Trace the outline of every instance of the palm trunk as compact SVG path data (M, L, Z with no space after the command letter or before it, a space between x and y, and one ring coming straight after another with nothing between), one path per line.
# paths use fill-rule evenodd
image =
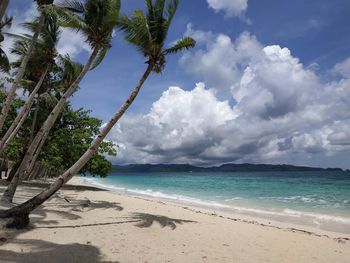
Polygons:
M1 0L0 7L0 22L1 22L5 14L5 12L7 8L9 1L10 0Z
M42 28L43 28L45 21L45 16L42 14L40 18L40 21L37 29L33 36L31 44L27 52L23 58L20 66L16 75L14 82L11 87L9 91L4 104L2 110L0 114L0 131L2 130L13 100L18 86L24 75L26 68L28 62L31 56L39 36Z
M18 206L12 208L0 213L0 218L12 218L12 222L8 223L7 227L13 227L20 228L26 226L29 222L29 213L47 200L55 193L79 171L90 159L96 152L101 143L115 124L116 124L133 102L138 94L143 84L148 77L152 71L154 64L149 64L138 84L133 91L127 100L123 104L119 110L115 113L107 124L102 130L98 136L94 139L89 148L80 158L77 162L61 175L58 178L55 182L51 184L49 188L48 188L29 200L22 204Z
M36 151L46 133L47 135L55 122L60 113L64 108L64 106L68 98L72 95L82 79L90 68L98 53L99 49L100 48L96 47L90 57L87 63L82 71L78 77L71 85L66 91L48 117L36 135L34 139L28 148L19 168L18 169L10 184L9 184L2 197L1 200L5 202L12 202L13 197L15 193L17 186L21 179L24 175L28 168L31 162L35 162L34 157Z
M40 95L39 93L36 99L35 109L34 111L32 123L31 128L29 142L30 145L32 141L33 141L35 130L37 119L39 108L39 103Z
M34 101L34 99L44 80L48 71L48 66L42 74L37 84L25 103L20 112L15 119L12 124L3 137L0 142L0 155L2 154L7 146L10 142L16 135L19 129L20 129L26 118Z
M46 139L48 135L48 133L46 133L43 135L43 139L40 142L34 155L32 159L32 160L28 166L27 173L29 174L31 173L36 162L36 160L37 160L43 146L44 146Z

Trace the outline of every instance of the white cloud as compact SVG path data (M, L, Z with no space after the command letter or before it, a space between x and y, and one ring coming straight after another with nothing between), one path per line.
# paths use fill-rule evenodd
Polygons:
M350 57L341 62L336 64L332 70L333 73L340 75L346 78L350 78Z
M227 16L232 16L243 17L245 11L247 10L248 6L248 0L207 0L209 7L213 9L217 12L222 11L224 11Z
M73 58L74 58L78 55L84 51L89 52L90 52L90 48L88 44L85 41L82 35L78 32L66 29L61 29L62 32L60 38L59 42L57 46L57 51L61 54L68 54Z
M234 41L227 35L196 31L189 25L186 32L200 40L198 50L187 53L180 62L189 73L200 76L210 89L206 89L203 84L199 84L192 90L186 91L178 87L170 87L153 105L149 113L135 116L126 116L112 133L110 138L123 146L116 161L120 163L145 163L149 162L188 163L205 164L231 161L305 164L324 166L340 166L349 168L350 136L350 79L345 78L327 83L322 82L320 77L311 67L305 67L288 49L276 45L264 46L253 36L246 32L242 34ZM229 101L221 101L217 96L225 91L230 96L234 106L230 106Z
M205 43L205 47L194 52L189 53L185 53L180 62L190 74L194 74L201 78L210 87L214 87L217 89L222 91L229 90L233 83L236 83L241 78L242 72L242 67L246 67L250 61L258 59L262 55L261 52L262 47L255 37L246 32L242 33L234 42L227 35L221 34L215 36L212 32L195 31L190 24L187 29L186 35L190 36L199 41L199 46Z

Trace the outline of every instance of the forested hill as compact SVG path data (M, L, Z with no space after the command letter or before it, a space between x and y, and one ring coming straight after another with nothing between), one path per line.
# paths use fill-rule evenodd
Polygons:
M314 167L298 166L288 165L254 164L247 164L224 164L219 166L205 167L201 167L185 164L141 164L119 165L114 165L111 172L136 173L159 172L259 172L282 171L343 171L339 168L328 168L326 169Z

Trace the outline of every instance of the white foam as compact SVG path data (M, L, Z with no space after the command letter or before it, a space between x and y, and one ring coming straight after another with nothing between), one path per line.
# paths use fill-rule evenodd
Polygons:
M324 223L338 223L345 224L350 226L350 217L338 216L299 211L287 208L279 211L273 210L268 210L244 207L228 205L223 204L213 201L204 200L197 198L175 194L168 194L150 189L143 190L139 189L132 189L103 184L98 182L93 178L83 178L84 182L100 188L118 192L140 196L146 196L168 200L169 200L185 204L191 204L206 207L221 209L238 213L257 216L265 216L274 218L295 219L303 219L312 222L318 226ZM291 196L289 197L261 197L261 199L283 198L287 200L302 200L306 202L306 197L298 196ZM243 198L240 197L234 197L223 201L239 200Z

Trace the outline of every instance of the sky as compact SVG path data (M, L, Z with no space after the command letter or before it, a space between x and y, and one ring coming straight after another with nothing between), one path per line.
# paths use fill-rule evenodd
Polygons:
M130 110L113 129L107 138L118 144L118 156L111 159L114 164L143 163L187 163L204 166L214 165L231 162L238 163L268 163L350 168L350 15L350 0L263 0L181 0L168 37L167 46L184 36L193 37L197 42L195 49L168 57L166 67L162 74L153 75L148 79ZM92 115L106 122L128 96L145 69L145 59L133 48L124 42L122 33L116 32L112 47L101 65L87 75L80 85L80 89L70 101L75 109L82 107L92 110ZM91 50L80 34L64 29L61 34L61 39L57 48L60 53L67 54L84 64ZM36 14L34 1L12 0L7 13L15 17L11 32L18 33L22 31L20 24ZM144 0L123 0L122 13L129 14L136 9L144 9ZM5 40L5 49L11 46L10 40Z

